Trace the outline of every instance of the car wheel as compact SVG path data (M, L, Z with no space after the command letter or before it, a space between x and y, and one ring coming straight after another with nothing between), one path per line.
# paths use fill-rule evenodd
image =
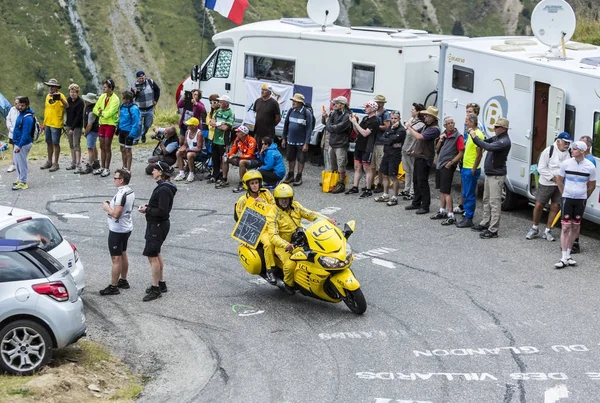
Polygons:
M505 183L502 188L501 195L501 210L503 211L507 211L512 210L516 206L518 195L510 191L506 185Z
M29 320L17 320L6 325L0 331L0 371L21 375L30 375L38 371L50 360L52 352L52 340L47 330L36 322Z

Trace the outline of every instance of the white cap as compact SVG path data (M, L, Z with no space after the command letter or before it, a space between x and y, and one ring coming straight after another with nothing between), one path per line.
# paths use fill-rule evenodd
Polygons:
M227 95L222 95L218 98L216 99L219 101L223 101L230 102L230 97Z

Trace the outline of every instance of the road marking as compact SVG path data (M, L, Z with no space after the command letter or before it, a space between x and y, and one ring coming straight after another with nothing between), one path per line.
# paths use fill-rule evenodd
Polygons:
M370 261L374 264L382 266L388 268L396 268L396 265L392 262L376 258L374 258Z
M397 249L384 247L380 247L380 248L373 249L366 251L354 254L354 260L359 260L378 256L390 253L397 251Z
M257 315L261 314L265 312L264 310L260 310L254 307L238 304L232 306L232 311L239 314L237 315L243 317Z
M326 207L322 209L318 212L324 215L328 215L336 213L336 212L341 210L341 208L337 207Z
M88 219L91 217L80 214L62 213L57 213L58 215L63 217L66 218L75 218Z
M266 280L261 277L259 277L249 280L250 283L256 284L258 285L269 284Z
M544 394L544 403L554 403L564 398L569 398L569 393L566 385L562 384L546 390Z

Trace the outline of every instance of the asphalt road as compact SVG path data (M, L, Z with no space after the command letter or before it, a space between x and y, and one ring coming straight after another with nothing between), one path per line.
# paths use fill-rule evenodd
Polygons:
M85 298L90 337L103 342L149 380L140 401L147 402L450 402L592 402L600 395L600 347L598 305L600 240L582 236L582 253L574 256L580 265L562 271L552 268L560 256L559 244L541 239L524 240L530 221L531 209L503 214L499 239L483 240L470 230L444 227L437 222L402 209L406 202L392 208L353 196L322 194L318 187L320 170L308 164L303 185L297 188L297 199L309 208L326 212L341 223L356 218L357 228L350 240L357 257L353 267L369 305L363 317L352 314L344 304L330 304L298 295L290 297L243 270L237 259L236 243L231 237L233 204L238 196L227 189L218 190L204 181L178 185L170 235L164 249L168 293L158 300L144 304L141 300L150 281L149 264L142 255L145 218L136 213L129 251L131 289L111 297L100 297L98 291L109 283L110 259L106 249L107 225L101 202L114 194L112 177L78 176L62 169L54 174L39 170L39 163L33 162L29 191L10 192L11 174L1 173L0 202L50 214L63 234L77 246L86 268L87 284ZM132 187L136 193L138 205L146 201L155 185L143 172L142 156L136 157Z

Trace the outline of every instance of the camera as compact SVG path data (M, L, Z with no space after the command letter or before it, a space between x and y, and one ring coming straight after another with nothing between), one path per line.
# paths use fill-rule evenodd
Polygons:
M153 135L151 135L151 139L157 140L161 140L164 138L165 132L165 128L154 128L155 131Z
M59 93L54 93L52 96L52 100L56 101L60 101L61 99L61 94Z

